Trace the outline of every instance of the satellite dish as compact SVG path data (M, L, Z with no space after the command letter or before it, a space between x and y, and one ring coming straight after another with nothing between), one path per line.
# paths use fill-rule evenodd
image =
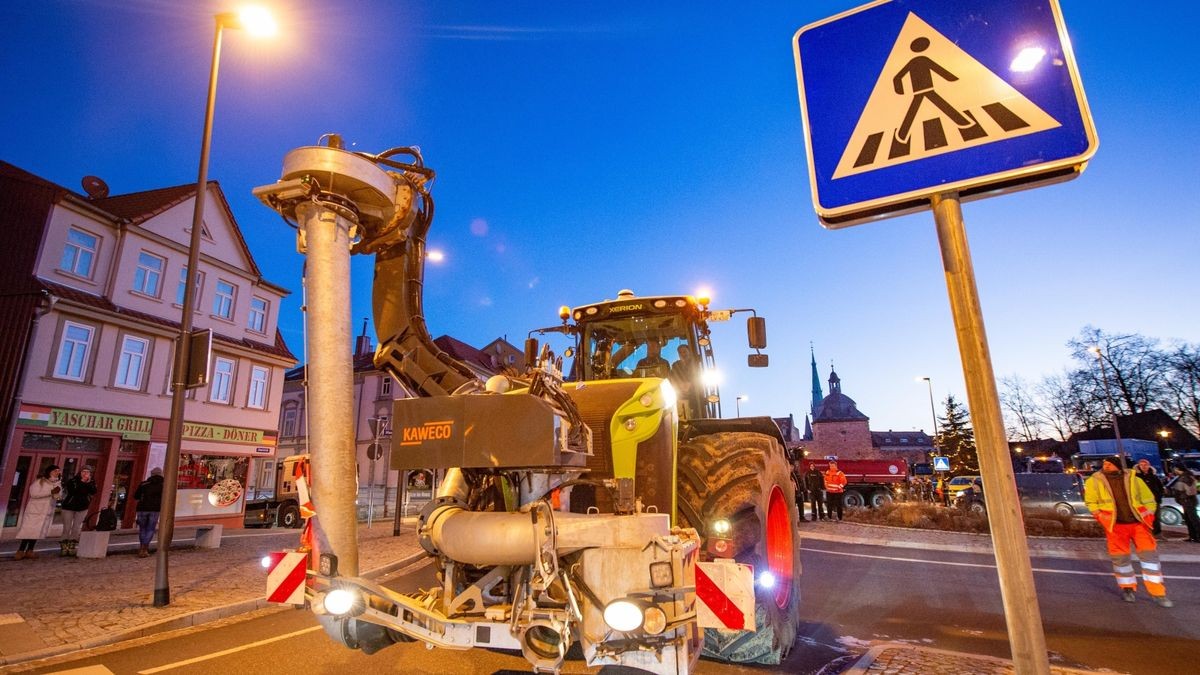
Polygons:
M103 180L96 176L89 175L84 177L81 182L83 188L88 195L90 199L102 199L108 196L109 192L109 187Z

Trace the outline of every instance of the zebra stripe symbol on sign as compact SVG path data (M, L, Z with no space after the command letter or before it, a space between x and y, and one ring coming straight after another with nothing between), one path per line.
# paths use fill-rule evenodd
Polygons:
M267 553L269 571L267 579L266 598L267 602L298 605L304 603L304 589L306 577L308 554L289 551Z
M697 602L696 606L698 625L702 628L716 628L728 630L753 630L755 626L754 609L754 585L753 568L748 565L723 560L716 562L698 562L695 569Z
M1005 81L910 11L899 33L832 177L836 179L937 155L1059 127L1060 123Z

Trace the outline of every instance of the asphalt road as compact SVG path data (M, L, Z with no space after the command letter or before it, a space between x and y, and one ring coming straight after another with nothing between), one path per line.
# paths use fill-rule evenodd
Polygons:
M787 662L776 668L745 667L702 661L699 673L831 673L849 664L873 641L907 641L939 648L1008 658L1009 653L999 588L990 556L809 541L803 545L804 622L798 643ZM268 611L70 656L16 671L51 673L75 669L81 674L256 672L273 673L341 673L367 671L405 673L529 673L520 654L477 651L429 650L417 643L398 644L371 656L344 648L324 636L308 611ZM1143 597L1133 605L1121 602L1109 573L1097 561L1035 560L1035 574L1049 646L1056 664L1110 669L1130 673L1194 673L1192 654L1200 653L1200 564L1167 564L1168 587L1178 606L1166 611ZM432 567L424 563L394 574L386 583L401 590L432 583ZM563 672L575 673L619 671L588 669L576 661Z

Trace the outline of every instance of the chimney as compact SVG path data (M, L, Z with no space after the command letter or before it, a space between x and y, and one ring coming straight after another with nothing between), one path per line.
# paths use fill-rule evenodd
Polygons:
M356 339L354 353L355 358L356 357L373 353L373 348L370 337L367 334L367 329L368 319L364 317L362 333Z

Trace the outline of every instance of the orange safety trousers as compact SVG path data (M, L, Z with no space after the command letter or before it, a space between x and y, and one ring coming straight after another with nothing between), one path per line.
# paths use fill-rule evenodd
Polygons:
M1117 583L1123 589L1137 589L1137 581L1131 556L1131 547L1137 554L1141 568L1143 581L1150 595L1158 597L1166 595L1164 579L1155 541L1151 529L1140 523L1114 523L1113 531L1106 533L1107 546Z

